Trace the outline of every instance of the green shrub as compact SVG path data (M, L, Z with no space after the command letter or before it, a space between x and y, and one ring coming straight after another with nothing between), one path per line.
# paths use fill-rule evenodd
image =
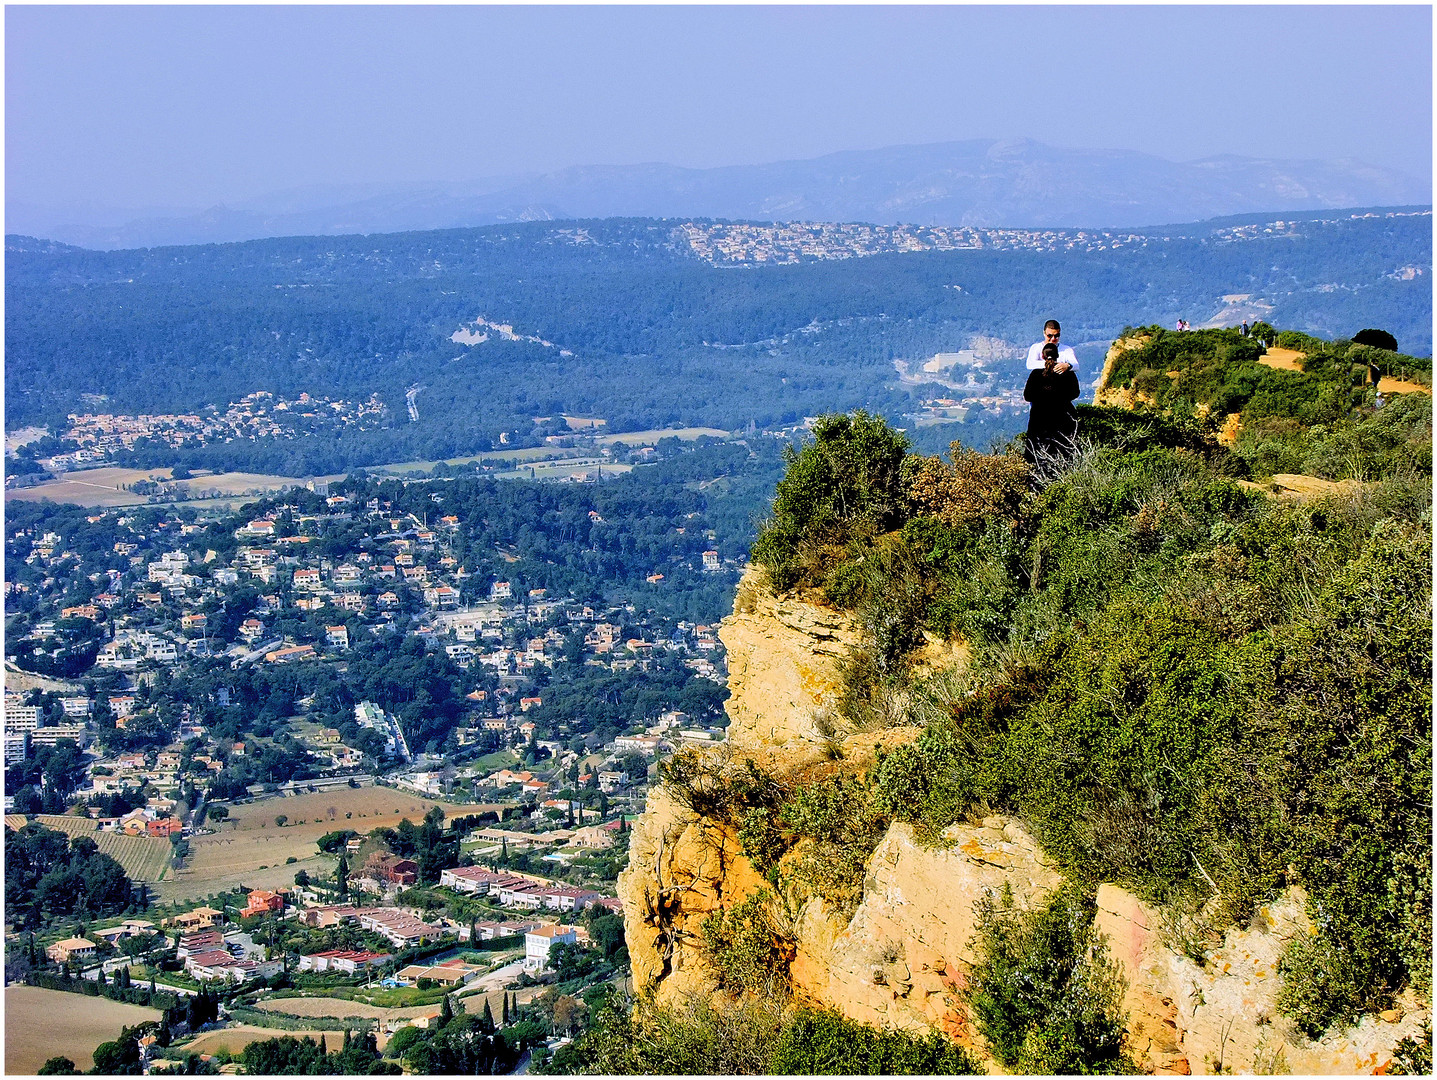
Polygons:
M843 916L851 916L862 899L865 866L886 829L887 820L872 807L867 786L858 779L842 777L800 787L779 811L782 825L800 844L795 873L799 881L820 896Z
M1432 1045L1432 1028L1429 1020L1424 1022L1422 1039L1414 1039L1406 1036L1394 1049L1394 1056L1389 1072L1396 1075L1428 1075L1433 1075Z
M716 753L688 747L659 764L658 771L667 791L680 803L699 816L737 827L747 811L754 809L776 810L787 796L788 788L780 781L760 768L749 758L737 763L722 750Z
M1363 973L1350 951L1321 933L1310 936L1299 936L1290 941L1279 964L1284 981L1276 1000L1279 1010L1294 1020L1301 1031L1313 1038L1319 1038L1330 1025L1349 1022L1356 1014L1359 1002L1365 997Z
M1276 333L1275 342L1278 347L1296 350L1304 353L1319 352L1329 347L1329 343L1323 340L1301 332L1284 330Z
M806 1008L799 1010L785 1026L766 1070L773 1075L984 1075L984 1069L961 1048L936 1032L921 1036L894 1030L884 1030L850 1020L835 1011Z
M767 569L772 586L780 592L798 585L822 586L848 544L867 541L898 526L905 511L903 468L908 449L907 438L880 419L860 410L850 415L829 415L819 418L813 427L814 441L796 452L788 451L789 468L777 487L770 521L763 527L753 549L753 559Z
M1025 913L1014 908L1011 892L979 904L978 958L969 981L967 996L979 1029L992 1053L1008 1069L1031 1074L1107 1074L1137 1071L1122 1048L1127 1020L1119 1008L1123 987L1117 968L1107 960L1104 943L1092 930L1093 907L1071 892L1060 892L1043 908Z
M720 986L736 995L747 992L768 995L788 992L788 965L792 958L792 944L775 930L769 910L771 895L766 889L760 891L727 909L712 913L701 923L701 934L707 960Z
M658 1006L649 997L632 1001L613 989L592 999L593 1014L589 1029L568 1048L559 1049L546 1072L597 1075L745 1075L765 1072L782 1026L782 1002L751 997L735 1002L714 1001L704 997L676 1006Z
M782 1000L749 997L733 1003L700 998L677 1006L660 1006L645 998L631 1002L611 991L596 999L591 1027L569 1048L560 1049L543 1072L597 1075L822 1075L845 1074L935 1075L982 1074L983 1070L964 1051L937 1033L920 1036L854 1023L832 1009L798 1008L785 1020Z

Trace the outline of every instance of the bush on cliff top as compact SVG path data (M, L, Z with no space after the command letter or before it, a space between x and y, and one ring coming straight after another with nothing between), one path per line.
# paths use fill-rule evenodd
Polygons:
M848 544L863 543L894 528L904 514L902 472L908 446L905 436L860 410L851 415L824 416L813 427L814 440L799 451L787 450L788 472L777 486L771 518L760 533L753 550L753 558L767 568L774 587L782 591L800 583L822 585L831 564L840 560Z

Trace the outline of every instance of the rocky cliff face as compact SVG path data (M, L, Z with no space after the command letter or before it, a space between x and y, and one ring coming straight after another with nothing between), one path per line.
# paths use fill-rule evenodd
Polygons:
M1016 819L994 816L947 829L942 847L923 847L904 824L892 825L867 863L861 901L849 919L814 897L790 909L794 953L790 970L796 998L833 1007L855 1020L918 1031L938 1028L981 1054L981 1041L971 1028L960 997L973 958L974 903L1008 888L1020 908L1038 904L1063 882L1062 875ZM1398 1040L1418 1036L1430 1011L1414 998L1317 1043L1304 1038L1274 1007L1281 980L1277 959L1292 936L1312 932L1300 890L1294 888L1263 909L1248 928L1233 928L1198 961L1179 949L1164 912L1109 883L1097 891L1097 926L1128 984L1122 1006L1129 1016L1129 1049L1140 1066L1155 1073L1273 1072L1351 1074L1385 1071ZM729 750L781 775L816 768L834 754L820 719L840 694L839 662L860 635L848 616L799 599L772 597L752 571L740 585L734 611L720 629L730 662ZM633 831L629 866L619 881L635 984L669 1003L718 992L705 958L699 927L706 916L743 900L765 885L730 829L693 812L660 787ZM860 765L876 740L872 734L843 741L838 751ZM883 735L889 744L914 737L917 729L899 729ZM946 663L963 662L963 650L947 650Z

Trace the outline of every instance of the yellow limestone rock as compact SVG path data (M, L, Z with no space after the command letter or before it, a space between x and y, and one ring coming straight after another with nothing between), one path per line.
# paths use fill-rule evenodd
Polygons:
M662 785L650 793L646 809L632 829L628 867L618 876L617 894L623 902L626 940L629 946L634 984L637 989L656 988L661 1001L682 1000L695 994L710 995L717 986L703 963L701 924L706 916L747 896L765 884L744 855L736 837L729 829L698 817L677 802Z
M1287 944L1295 935L1313 933L1302 889L1295 887L1259 910L1248 929L1230 928L1220 946L1207 952L1201 965L1171 948L1163 938L1159 911L1119 887L1105 883L1098 889L1096 928L1107 937L1110 956L1120 965L1128 985L1122 1005L1129 1016L1129 1047L1139 1065L1156 1073L1272 1072L1285 1070L1295 1074L1357 1074L1385 1070L1397 1042L1406 1036L1418 1037L1429 1010L1415 1005L1394 1023L1375 1015L1363 1016L1357 1025L1316 1042L1306 1039L1275 1007L1281 979L1277 964Z
M825 739L815 724L821 714L833 706L841 691L838 664L859 641L859 630L849 615L789 596L774 597L763 584L762 571L750 568L739 584L734 614L724 619L719 632L728 654L730 697L726 707L730 720L727 739L738 755L748 754L761 762L778 762L790 767L824 758Z
M1141 335L1114 342L1106 355L1103 369L1095 390L1094 401L1095 405L1118 407L1132 409L1139 399L1131 388L1114 388L1110 386L1111 376L1120 357L1127 351L1144 347L1151 339L1146 336Z
M816 919L801 922L801 930L816 930L817 942L801 934L797 956L815 958L801 983L795 974L795 988L859 1021L920 1031L939 1027L963 1041L969 1041L959 995L973 958L971 945L976 929L975 905L981 898L998 895L1007 884L1020 908L1040 903L1062 880L1026 831L1013 819L992 816L979 825L954 825L944 832L945 847L927 848L917 842L908 824L893 824L870 860L862 900L851 922L828 943L820 937L832 924Z

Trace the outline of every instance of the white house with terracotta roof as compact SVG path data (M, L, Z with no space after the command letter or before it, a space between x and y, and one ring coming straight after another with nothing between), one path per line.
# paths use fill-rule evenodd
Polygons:
M525 958L523 962L523 970L532 974L542 971L547 967L550 954L553 946L560 943L574 944L577 940L576 928L572 926L558 925L547 925L528 931L525 936Z

